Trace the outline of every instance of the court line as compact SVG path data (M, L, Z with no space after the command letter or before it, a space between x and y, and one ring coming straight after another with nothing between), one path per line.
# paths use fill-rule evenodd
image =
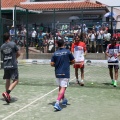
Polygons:
M58 86L57 88L56 88L44 95L38 98L32 102L20 109L6 117L1 120L6 120L17 113L24 109L28 107L37 101L43 98L53 92L59 88ZM73 81L75 78L74 76L74 78L69 81ZM85 73L89 71L88 69Z

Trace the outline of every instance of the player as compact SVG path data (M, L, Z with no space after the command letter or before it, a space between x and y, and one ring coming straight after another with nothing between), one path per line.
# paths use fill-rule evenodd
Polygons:
M82 85L80 86L84 86L84 58L85 60L84 56L85 56L87 52L86 48L86 44L84 42L80 41L80 37L78 36L79 35L75 36L75 42L73 43L72 44L71 50L75 58L75 62L74 67L75 69L76 83ZM81 73L81 80L79 80L78 75L78 69L80 69Z
M64 48L64 42L63 40L59 40L57 43L59 49L54 53L51 59L51 66L54 66L55 67L55 71L56 81L59 86L59 90L58 95L56 102L54 106L55 109L59 111L61 110L61 108L59 104L61 100L63 100L62 103L62 105L67 105L67 101L68 102L64 95L65 95L66 88L67 88L70 76L70 64L73 64L74 62L74 58L72 54L69 50Z
M114 38L111 39L111 44L108 44L106 51L106 55L108 56L108 62L109 74L112 81L112 85L115 87L117 87L118 74L119 64L119 58L118 58L120 55L120 45L116 43L116 39ZM113 75L113 66L114 68L114 78Z
M2 95L7 103L10 103L10 93L18 83L18 70L17 63L17 59L20 55L20 52L18 48L14 42L12 41L10 41L10 35L9 33L5 33L3 37L3 38L5 42L1 47L1 52L3 56L4 72L3 80L4 79L6 79L6 83L5 88L6 86L6 92L2 93ZM14 82L10 83L10 79L14 80L12 81Z

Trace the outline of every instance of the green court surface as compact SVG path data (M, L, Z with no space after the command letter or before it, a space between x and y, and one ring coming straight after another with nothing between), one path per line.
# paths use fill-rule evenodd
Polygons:
M118 87L114 87L109 83L111 83L108 71L107 65L86 65L85 68L85 85L86 86L82 87L77 84L75 84L75 79L74 70L72 66L71 67L71 75L70 84L66 92L66 96L68 100L68 104L66 107L60 106L63 108L62 111L55 111L53 107L57 97L58 89L56 85L54 73L54 68L47 64L43 65L39 65L34 64L30 65L20 65L19 67L20 81L18 85L16 87L11 93L12 98L10 104L6 104L1 94L0 101L0 120L55 120L120 120L120 112L119 114L120 108L120 71L119 74ZM0 70L0 93L4 92L5 91L5 87L4 86L5 82L2 78L3 74L3 70Z

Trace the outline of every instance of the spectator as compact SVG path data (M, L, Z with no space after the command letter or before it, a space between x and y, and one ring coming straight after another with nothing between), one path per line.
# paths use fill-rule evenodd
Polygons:
M90 52L96 52L96 34L94 30L93 29L89 35L90 43Z
M108 33L108 31L105 31L104 36L104 42L105 46L104 44L104 51L107 51L105 49L106 49L108 44L110 44L111 35L112 34Z
M103 47L103 42L104 32L100 27L98 32L97 30L97 42L96 40L97 48L97 53L101 52L101 50L104 54Z
M35 47L36 45L35 41L36 43L36 38L37 34L36 30L33 28L31 35L31 41L30 45L31 47Z
M11 42L12 41L16 42L15 41L15 29L13 25L12 24L10 31L9 30Z

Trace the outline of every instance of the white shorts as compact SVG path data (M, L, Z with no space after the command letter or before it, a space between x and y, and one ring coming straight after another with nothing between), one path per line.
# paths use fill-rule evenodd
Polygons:
M57 85L58 85L62 87L67 87L69 83L69 78L58 78L56 79Z

